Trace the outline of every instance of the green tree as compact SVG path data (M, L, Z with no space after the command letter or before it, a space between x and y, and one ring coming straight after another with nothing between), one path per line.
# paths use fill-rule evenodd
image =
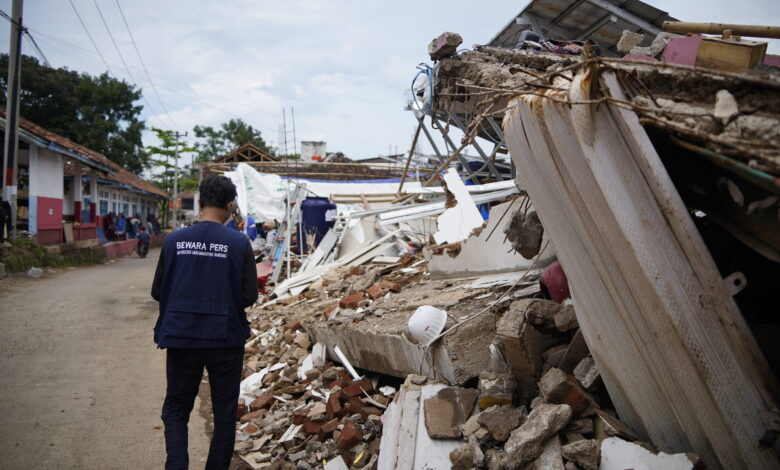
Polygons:
M195 160L199 162L211 161L247 143L251 143L262 150L272 154L272 150L261 136L261 132L241 119L232 119L227 122L223 123L217 128L210 126L194 126L193 131L196 138L201 139L195 145L197 154Z
M152 130L160 141L159 145L146 147L145 152L154 167L162 169L153 176L154 181L167 192L172 194L175 175L175 162L176 150L178 145L178 155L180 166L183 159L184 154L195 152L195 148L188 146L186 142L176 140L169 131L153 127ZM192 182L193 174L189 165L179 169L178 191L192 191ZM161 211L166 225L167 225L168 208L167 201L162 201ZM197 187L197 176L195 176L195 187Z
M141 135L146 125L140 118L142 106L135 104L141 97L141 91L128 83L109 76L105 73L97 77L61 68L56 69L43 66L34 57L22 56L21 79L21 116L47 129L103 154L129 171L139 173L149 166L149 160L143 150ZM0 57L0 105L5 106L7 83L8 55L3 53Z

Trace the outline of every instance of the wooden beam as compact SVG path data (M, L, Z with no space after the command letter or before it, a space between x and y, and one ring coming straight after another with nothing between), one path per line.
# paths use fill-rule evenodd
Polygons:
M673 21L665 21L662 25L663 31L679 33L688 33L711 34L721 35L726 30L731 30L731 35L767 38L780 38L780 27L776 26L743 25L733 24L711 23L678 22Z

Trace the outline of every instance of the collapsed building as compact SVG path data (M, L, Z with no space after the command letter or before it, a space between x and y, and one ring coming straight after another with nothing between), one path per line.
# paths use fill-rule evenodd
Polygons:
M436 151L439 166L421 181L405 182L405 173L393 194L363 188L329 196L356 206L341 212L315 249L288 260L288 275L279 268L284 257L273 258L264 271L276 282L264 302L248 311L254 334L248 343L237 452L250 468L463 468L609 469L778 468L777 320L771 307L780 268L779 209L780 177L780 75L763 43L726 36L674 35L669 15L641 2L536 0L530 3L487 45L459 53L460 36L446 32L428 47L436 65L421 68L410 94L410 106L419 122L410 157L420 136L434 141L430 128L443 134L445 152ZM712 61L711 47L732 51L729 60ZM466 146L475 146L482 161L461 159ZM449 134L450 125L464 134L459 146ZM297 222L287 204L288 233ZM291 239L279 236L280 248Z

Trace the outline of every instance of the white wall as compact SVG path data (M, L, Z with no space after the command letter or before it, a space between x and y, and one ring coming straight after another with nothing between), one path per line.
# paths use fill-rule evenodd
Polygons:
M30 150L30 196L36 196L62 199L64 190L64 177L63 160L60 155L50 150L33 146Z

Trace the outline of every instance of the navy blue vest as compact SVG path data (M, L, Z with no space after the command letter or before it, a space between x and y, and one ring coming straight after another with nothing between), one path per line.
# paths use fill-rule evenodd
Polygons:
M200 222L192 226L172 232L164 240L164 270L160 292L160 314L154 330L155 341L160 348L184 348L235 347L243 345L250 332L243 305L243 278L245 254L249 241L243 234L214 222Z

